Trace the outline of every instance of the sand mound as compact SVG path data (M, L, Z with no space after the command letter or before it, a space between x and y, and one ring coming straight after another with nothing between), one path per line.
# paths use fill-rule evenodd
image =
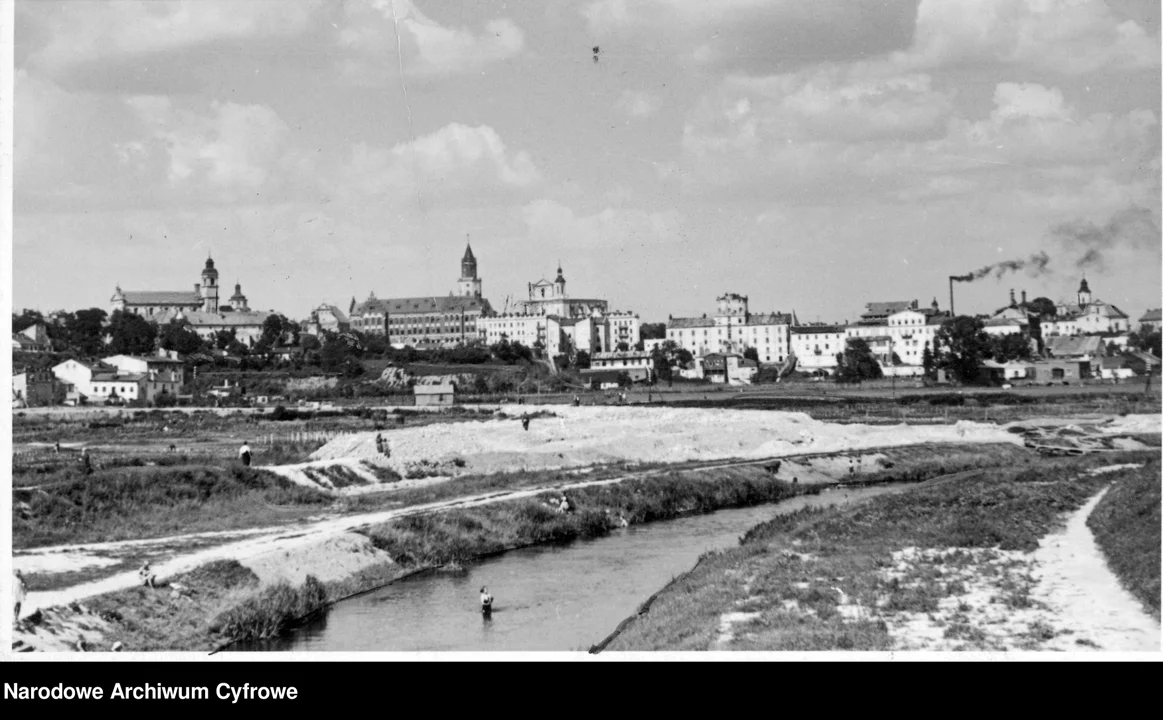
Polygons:
M346 533L308 544L274 550L245 560L243 564L254 572L265 585L284 580L294 586L302 584L308 575L313 575L322 582L328 582L346 579L372 566L393 562L388 554L376 548L366 536L353 533Z
M836 425L817 421L802 413L769 411L619 407L526 407L526 413L550 409L557 417L534 419L526 432L517 418L480 422L440 424L382 432L392 454L389 460L376 453L374 432L342 436L312 454L313 461L360 458L391 467L405 477L418 467L453 468L452 474L483 474L524 469L553 469L616 461L671 462L770 457L807 452L830 452L937 442L1022 444L1021 438L994 425L962 422L952 426L908 426Z

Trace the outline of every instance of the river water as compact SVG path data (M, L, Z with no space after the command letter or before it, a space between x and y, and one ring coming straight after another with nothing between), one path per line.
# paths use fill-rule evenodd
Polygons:
M735 509L624 528L602 538L515 550L469 565L463 573L425 572L336 604L324 615L285 637L234 646L236 651L369 651L392 652L509 651L585 651L611 633L622 620L634 613L640 604L676 576L690 569L704 552L733 547L747 530L776 516L810 506L842 505L902 489L902 485L861 488L827 488L818 495L800 496L777 504ZM495 599L491 619L479 612L479 589L486 585Z

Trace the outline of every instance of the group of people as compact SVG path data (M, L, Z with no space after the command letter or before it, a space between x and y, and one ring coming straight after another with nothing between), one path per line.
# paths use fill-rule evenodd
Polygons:
M382 434L377 433L376 440L376 448L378 453L390 458L390 449L386 440L383 439Z

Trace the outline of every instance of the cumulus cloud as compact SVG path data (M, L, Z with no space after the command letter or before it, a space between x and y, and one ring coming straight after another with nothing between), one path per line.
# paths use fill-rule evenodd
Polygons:
M500 186L522 188L538 182L540 174L526 151L510 153L496 131L487 125L472 127L458 123L452 123L432 133L390 148L378 148L362 144L353 147L349 158L332 182L338 192L350 191L363 194L406 193L425 188L444 190L469 187L486 188Z
M1118 19L1103 0L921 0L917 13L914 46L894 59L902 65L921 67L985 60L1026 64L1068 74L1079 74L1105 67L1130 68L1158 66L1160 59L1158 38L1151 38L1136 22Z
M249 0L242 2L213 0L153 1L145 2L69 3L23 3L21 10L27 21L42 28L51 28L47 43L30 53L29 64L49 72L65 71L101 59L119 58L183 48L219 41L292 36L309 29L324 0Z
M401 55L405 71L412 74L431 76L454 74L477 70L490 64L519 55L524 46L524 35L521 29L508 19L500 18L487 22L481 30L444 26L421 13L411 0L373 0L369 3L352 3L346 6L346 22L339 35L340 45L352 54L343 61L343 70L350 79L375 82L394 76Z
M135 96L126 101L134 110L155 145L163 149L168 159L167 176L170 184L179 185L198 180L217 190L251 189L264 185L271 176L272 169L282 160L289 144L290 130L274 111L262 105L246 105L213 101L205 111L176 108L167 96ZM128 154L132 146L118 148Z

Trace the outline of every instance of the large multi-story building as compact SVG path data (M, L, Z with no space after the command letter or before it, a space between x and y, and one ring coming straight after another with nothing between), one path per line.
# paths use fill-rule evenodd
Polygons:
M477 262L469 245L462 258L460 277L457 282L459 295L450 293L447 297L436 296L378 299L372 292L362 304L353 302L349 314L352 329L364 333L384 335L393 347L448 347L477 341L482 335L481 320L494 314L491 306L481 293L481 281L477 274Z
M822 372L831 374L838 365L837 354L843 353L845 346L846 330L841 326L821 324L809 324L790 327L791 351L797 361L797 368L806 372Z
M732 293L717 298L717 313L711 317L689 318L668 318L666 338L700 358L711 353L741 353L748 348L756 348L761 363L782 363L791 352L790 328L794 323L791 315L776 312L772 313L750 314L748 297Z
M851 338L859 338L864 340L887 374L921 374L923 367L924 348L931 347L941 324L950 317L949 312L940 310L935 298L929 308L921 308L917 300L867 304L860 322L845 328L845 346ZM899 366L894 360L899 360Z
M632 312L610 311L608 301L599 299L573 298L568 295L562 269L559 265L555 281L543 279L527 285L528 298L515 304L515 310L483 319L479 323L481 338L490 345L505 339L532 347L541 347L551 357L564 354L572 357L579 351L590 353L616 351L621 345L632 351L640 341L640 317Z

